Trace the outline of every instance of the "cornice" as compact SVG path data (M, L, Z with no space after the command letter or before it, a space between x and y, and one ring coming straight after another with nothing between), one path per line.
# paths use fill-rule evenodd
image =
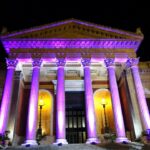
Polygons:
M84 49L93 49L91 48L100 49L133 49L136 51L138 48L140 44L140 41L138 40L119 39L118 39L8 39L2 41L6 51L8 54L10 51L10 49L17 49L21 48L26 49L32 48L33 49L68 49L79 49L77 48Z
M137 38L141 40L143 39L143 35L141 35L131 32L118 29L110 28L112 27L107 27L102 25L91 23L92 22L83 21L75 19L68 19L66 20L55 22L48 24L44 25L31 28L23 30L10 33L6 34L7 35L2 35L1 38L3 39L7 38L11 38L11 37L19 35L28 33L41 30L54 27L62 25L69 23L76 23L81 25L85 25L86 26L91 27L102 30L110 32L113 32L119 34L130 36L134 38Z

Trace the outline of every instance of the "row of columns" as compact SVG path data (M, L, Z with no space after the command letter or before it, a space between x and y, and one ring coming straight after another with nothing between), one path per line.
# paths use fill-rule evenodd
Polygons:
M147 130L150 129L150 117L148 108L145 95L140 76L139 70L138 68L139 58L136 59L132 58L130 59L128 59L126 63L127 67L127 68L131 68L131 70L134 82L135 89L138 102L139 108L140 113L143 126L145 131L149 131Z
M35 59L32 64L33 68L32 75L32 79L30 95L28 113L27 125L26 134L26 139L25 144L37 145L36 140L36 128L37 122L38 100L39 83L41 60L39 59ZM57 64L58 68L57 73L57 80L56 111L56 144L60 143L67 144L65 129L65 87L64 83L65 79L64 78L65 74L64 73L65 59L62 58L58 60ZM122 112L119 95L116 77L115 72L114 59L109 58L104 60L105 64L107 68L109 81L109 85L111 93L112 104L114 113L115 125L117 137L116 142L128 141L125 134L125 130ZM84 59L81 61L84 68L84 81L86 113L87 137L88 135L87 143L97 143L101 142L97 139L96 126L96 122L94 109L94 105L92 85L90 71L90 59ZM12 84L15 68L17 64L17 60L7 60L7 72L5 85L3 93L0 111L0 134L4 134L5 130L7 129L7 125L9 113L9 109L11 101L11 97L13 82ZM138 59L128 59L126 63L127 67L131 68L135 85L135 90L136 90L139 107L142 117L141 117L145 130L150 129L150 118L147 105L145 96L140 77L137 64L134 62Z

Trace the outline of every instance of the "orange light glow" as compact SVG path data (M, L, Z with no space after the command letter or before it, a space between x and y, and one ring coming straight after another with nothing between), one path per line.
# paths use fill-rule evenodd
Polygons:
M41 117L42 125L42 132L47 135L50 135L52 131L51 130L50 124L51 122L52 117L53 105L53 98L52 94L48 91L43 89L44 90L39 90L39 96L38 105L40 106L44 106L42 108L42 119ZM38 120L39 118L40 107L38 107ZM38 125L39 120L37 123L37 127Z
M110 108L111 106L111 99L110 92L106 89L102 89L104 90L97 90L94 94L94 99L95 107L98 109L102 109L102 104L106 104L105 105L107 104L107 108Z
M44 106L45 104L42 98L41 100L40 98L39 102L39 106Z
M45 111L51 108L52 104L52 100L50 99L52 99L52 95L50 95L50 93L48 91L44 90L40 90L39 93L39 99L38 104L39 106L44 105L43 110L44 111Z
M107 102L105 98L102 98L101 101L102 106L103 105L107 105Z
M114 129L113 118L113 114L111 101L111 97L110 93L108 89L99 89L95 91L94 96L94 103L95 109L96 119L96 123L98 136L100 136L102 134L102 130L104 127L104 112L103 105L105 104L106 107L105 108L107 116L107 119L109 126L112 130Z

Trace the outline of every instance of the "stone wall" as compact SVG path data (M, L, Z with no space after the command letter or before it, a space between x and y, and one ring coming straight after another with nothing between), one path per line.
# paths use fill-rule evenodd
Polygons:
M146 61L148 62L140 62L139 65L139 69L142 82L146 96L147 99L150 99L150 61Z

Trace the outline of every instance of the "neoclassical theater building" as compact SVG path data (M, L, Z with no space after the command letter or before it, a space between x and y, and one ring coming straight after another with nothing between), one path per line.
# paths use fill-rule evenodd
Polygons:
M1 35L1 40L4 48L8 55L6 60L7 64L6 75L2 70L0 79L1 84L0 119L0 134L4 134L6 131L10 131L9 136L14 145L28 144L37 145L37 132L40 130L42 134L40 144L59 143L65 144L72 143L100 143L104 141L104 135L107 133L115 134L115 142L134 141L142 136L142 132L150 130L150 116L149 112L150 96L150 62L143 63L139 63L136 53L143 39L143 34L138 30L134 33L112 28L74 19L67 20L39 26L24 30Z

